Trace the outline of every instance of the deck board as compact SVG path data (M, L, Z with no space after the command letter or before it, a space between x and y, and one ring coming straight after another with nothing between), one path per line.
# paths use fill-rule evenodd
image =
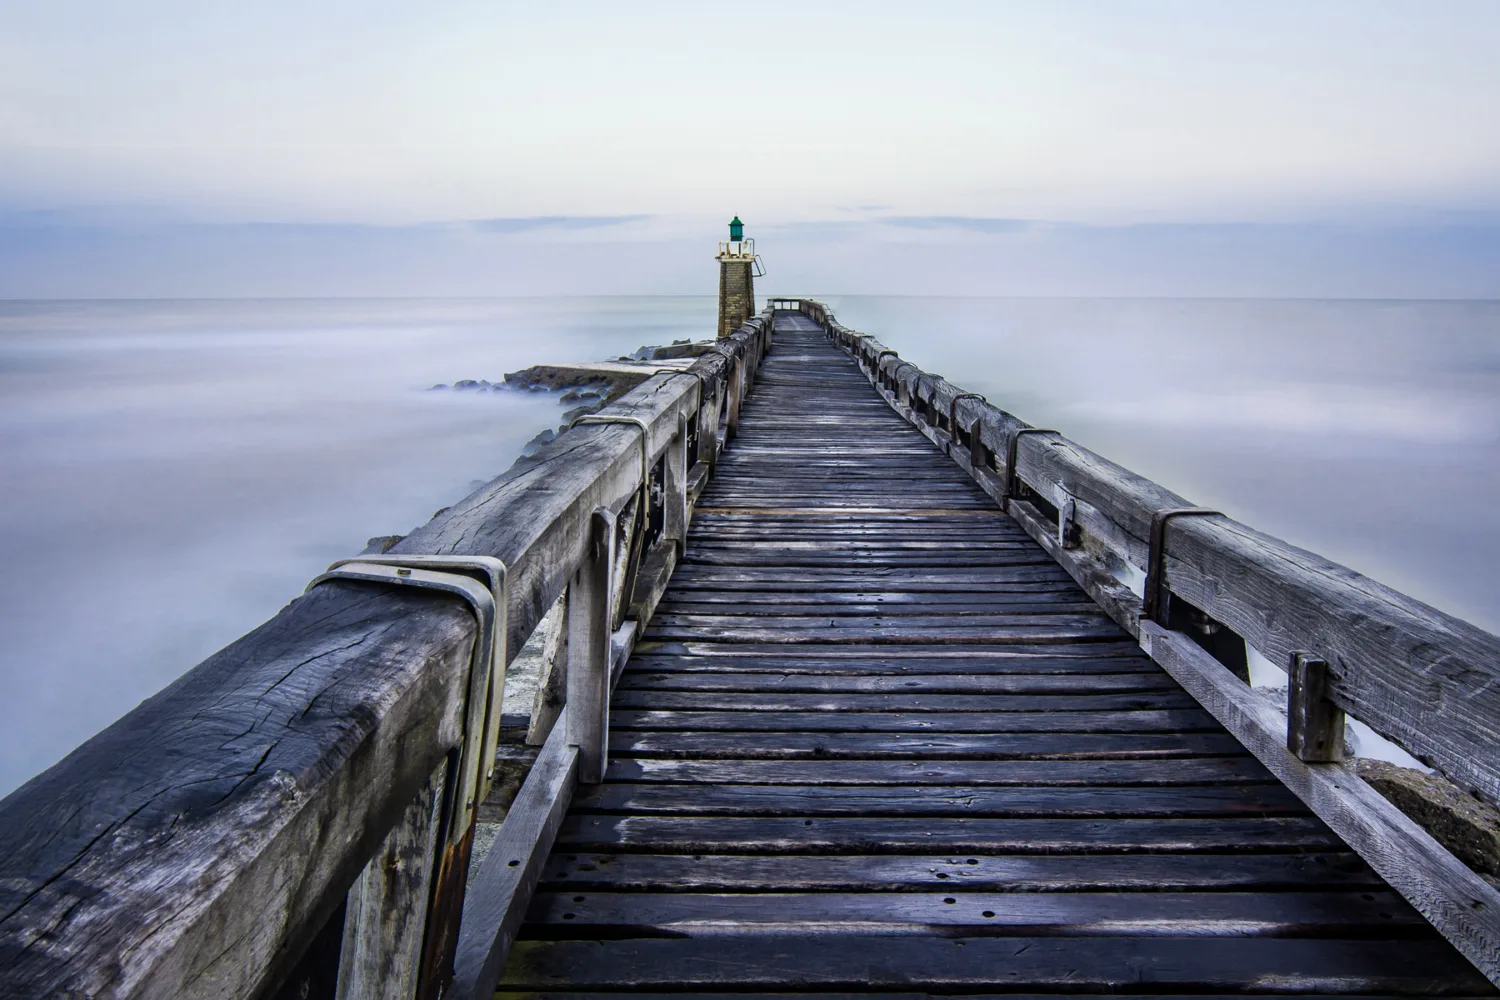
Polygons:
M1066 573L952 463L880 400L862 374L808 322L783 315L732 444L698 502L683 560L623 675L613 704L607 779L576 794L507 970L500 996L597 998L624 994L770 996L1074 995L1118 991L1196 996L1245 994L1494 995L1488 983L1095 606Z

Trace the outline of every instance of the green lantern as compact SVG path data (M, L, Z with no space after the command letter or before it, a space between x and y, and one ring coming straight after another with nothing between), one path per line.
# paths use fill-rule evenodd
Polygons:
M730 236L730 241L741 241L743 238L743 224L737 215L729 224Z

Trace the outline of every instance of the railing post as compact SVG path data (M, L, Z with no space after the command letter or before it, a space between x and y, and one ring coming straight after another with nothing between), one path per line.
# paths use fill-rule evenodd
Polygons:
M569 584L567 609L568 625L566 724L568 744L578 747L580 781L590 783L602 782L607 761L608 709L611 666L611 588L615 558L616 516L601 507L592 515L584 559Z
M698 459L712 469L718 458L718 441L717 436L723 397L723 391L716 379L712 394L701 399L697 416L698 424Z
M1299 652L1293 655L1289 674L1287 746L1299 759L1308 762L1335 762L1344 760L1345 713L1329 699L1331 677L1328 661Z
M449 762L445 759L411 802L348 893L335 997L341 1000L410 1000L416 993L422 961L431 885L437 859L437 841L442 817Z
M684 544L687 526L688 486L687 450L688 446L688 417L679 410L677 434L666 450L663 465L663 518L662 535L668 541L676 544L680 555Z
M732 440L737 433L742 399L744 394L745 386L746 363L744 353L736 359L729 377L725 441Z

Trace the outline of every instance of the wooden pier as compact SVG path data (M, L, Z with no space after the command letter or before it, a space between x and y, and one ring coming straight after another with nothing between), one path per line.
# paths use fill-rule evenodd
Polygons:
M381 555L356 561L0 803L0 997L443 997L768 996L1230 995L1493 996L1500 978L1500 891L1369 786L1341 756L1346 711L1431 763L1459 794L1500 798L1500 640L1326 561L1214 514L914 366L809 300L776 300L688 370L659 373ZM529 767L517 791L487 764L499 741L505 668L552 607L566 617L558 677L567 702L538 753L502 746L501 759ZM1279 701L1243 682L1247 643L1288 669L1292 687Z
M1254 993L1266 987L1375 993L1487 992L1487 984L1429 925L1137 645L974 481L880 399L854 361L801 316L777 322L777 344L742 412L739 436L697 504L686 554L613 696L607 780L575 794L505 975L505 996L724 991L1087 992L1132 991Z

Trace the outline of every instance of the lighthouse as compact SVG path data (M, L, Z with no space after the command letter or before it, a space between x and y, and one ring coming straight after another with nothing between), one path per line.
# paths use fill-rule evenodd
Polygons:
M721 338L728 337L755 313L754 278L764 273L755 254L754 240L744 238L744 226L737 215L729 224L729 240L719 242L717 258L720 263L719 312L717 336Z

